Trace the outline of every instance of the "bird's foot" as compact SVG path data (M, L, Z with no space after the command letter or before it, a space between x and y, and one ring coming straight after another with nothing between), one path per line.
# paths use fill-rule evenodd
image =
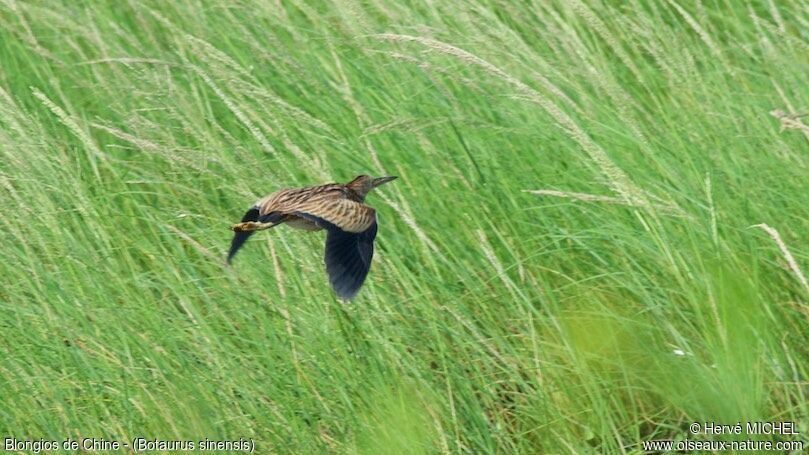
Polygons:
M231 229L235 232L241 232L252 231L257 230L262 223L250 222L243 222L236 224L232 225Z
M235 232L239 232L256 231L261 230L268 229L276 225L276 223L268 222L269 223L255 222L249 221L251 222L245 222L239 223L232 225L231 229Z

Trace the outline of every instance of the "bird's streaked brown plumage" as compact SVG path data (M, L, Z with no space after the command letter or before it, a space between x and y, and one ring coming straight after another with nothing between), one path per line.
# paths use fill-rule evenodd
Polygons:
M364 203L364 199L371 190L397 177L374 178L362 174L347 184L335 183L311 187L280 190L257 201L244 216L241 223L233 225L232 229L235 233L227 259L229 263L248 237L258 230L267 229L286 222L290 227L311 231L327 229L325 261L331 285L337 294L344 299L350 299L354 297L364 282L371 264L377 227L375 210Z

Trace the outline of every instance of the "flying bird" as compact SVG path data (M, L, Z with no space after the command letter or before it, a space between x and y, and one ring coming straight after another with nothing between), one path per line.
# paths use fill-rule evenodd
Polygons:
M227 259L228 264L248 238L256 231L268 229L284 223L293 228L311 231L326 230L325 263L331 286L340 298L348 300L356 295L368 274L374 250L374 242L377 232L377 224L375 210L363 202L370 191L395 179L395 176L373 177L361 174L346 184L332 183L318 186L280 190L257 201L247 212L240 223L233 225L231 229L235 232Z

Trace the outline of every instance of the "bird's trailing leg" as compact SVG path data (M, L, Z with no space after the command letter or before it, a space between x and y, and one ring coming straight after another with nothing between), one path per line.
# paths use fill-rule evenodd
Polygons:
M268 229L273 227L281 223L276 222L259 222L249 221L235 224L230 228L235 232L250 232Z
M240 223L236 224L231 227L235 234L233 238L226 262L230 263L236 253L246 241L255 231L267 229L283 222L283 215L279 213L271 213L261 216L258 208L253 207L245 214Z

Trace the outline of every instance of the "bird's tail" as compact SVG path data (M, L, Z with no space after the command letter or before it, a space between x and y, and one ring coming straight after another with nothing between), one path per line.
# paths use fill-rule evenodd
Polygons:
M259 208L254 207L248 210L240 222L276 222L280 220L281 214L273 213L262 216L259 215ZM227 262L230 263L237 252L255 231L241 231L239 232L235 232L227 258Z

